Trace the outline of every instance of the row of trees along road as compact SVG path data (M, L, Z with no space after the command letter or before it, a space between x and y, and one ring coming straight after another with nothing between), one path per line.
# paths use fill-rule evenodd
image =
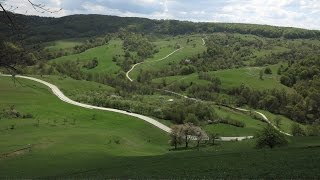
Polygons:
M173 145L176 150L177 148L177 146L183 143L185 143L185 147L188 148L189 146L189 142L192 140L196 140L197 142L197 147L201 146L200 145L200 142L204 140L209 140L209 138L205 131L200 128L201 127L195 126L191 123L186 123L181 125L176 125L172 126L172 130L170 136L171 137L170 144L172 147Z

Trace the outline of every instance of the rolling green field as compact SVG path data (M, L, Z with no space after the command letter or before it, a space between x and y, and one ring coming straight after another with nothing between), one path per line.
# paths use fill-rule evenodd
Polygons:
M139 119L111 112L86 109L64 103L51 93L47 87L32 81L20 79L15 85L9 77L0 77L0 110L12 107L14 111L23 114L32 114L31 118L14 118L0 117L0 179L15 178L65 179L86 178L134 178L139 179L178 178L221 178L225 179L256 178L316 179L320 178L320 137L288 137L289 145L280 148L259 150L255 148L255 139L230 142L216 142L215 146L203 145L199 149L195 147L196 142L190 142L191 148L185 150L183 143L179 147L179 151L173 151L168 143L169 137L167 133ZM148 95L136 94L126 97L115 95L118 89L91 81L77 80L64 76L45 75L45 76L33 76L56 85L69 97L74 100L85 95L90 98L97 94L108 99L110 94L117 96L117 100L130 103L140 103L156 110L169 106L173 103L185 103L185 99L180 97L162 93L157 91ZM140 70L158 71L206 50L202 43L200 34L191 36L181 36L158 39L152 42L159 51L151 58L146 59L130 73L130 78L137 79ZM208 72L213 76L220 77L222 89L226 90L243 85L259 90L274 89L283 89L287 92L295 92L292 88L286 87L279 82L280 76L276 73L281 64L271 65L272 75L263 75L263 80L259 79L259 72L266 67L247 67ZM253 118L248 114L237 111L224 107L213 106L213 110L219 118L229 119L239 121L245 124L243 128L221 123L211 124L201 121L200 125L207 133L211 132L216 133L220 136L254 136L268 124ZM90 49L82 53L61 57L50 61L57 63L72 61L84 64L96 57L99 62L98 67L88 70L83 67L82 71L115 74L122 70L112 60L114 55L123 55L122 41L117 39L111 41L106 45ZM161 84L164 78L168 86L178 83L191 83L204 85L211 82L198 79L198 73L184 76L175 76L153 79L152 83ZM82 43L79 41L56 41L54 45L47 47L47 51L67 50ZM291 127L295 122L283 116L279 116L282 120L279 128L286 132L291 133ZM287 48L273 47L273 49L254 52L253 56L259 57L267 55L273 52L285 52ZM182 49L166 59L159 61L173 51L176 44L182 45ZM267 116L273 123L277 115L266 111L258 110ZM170 120L156 119L170 127L174 123ZM243 38L258 38L251 36L247 37L239 35Z
M254 119L248 115L232 110L228 108L221 107L221 108L216 107L214 110L220 118L230 117L231 118L243 122L246 126L243 128L236 127L231 125L221 124L207 125L204 129L208 132L212 131L219 134L221 136L243 136L254 135L266 125L266 124L260 121ZM57 76L44 76L42 77L38 76L34 76L36 77L57 85L65 94L71 98L76 100L77 97L83 95L91 93L89 92L104 93L109 93L114 92L114 89L111 87L93 82L76 80L69 78L65 78ZM144 104L149 104L157 106L161 104L165 106L169 106L172 102L167 101L172 98L175 102L180 101L184 101L184 99L180 99L172 96L157 94L150 95L136 96L131 100L132 102L139 101ZM169 120L163 120L159 119L157 120L169 126L173 123Z
M258 120L254 119L248 115L237 111L234 111L228 108L222 107L220 108L216 108L214 109L217 114L220 118L226 118L226 117L239 121L243 122L246 126L243 128L234 126L226 124L222 124L220 123L218 124L206 125L204 129L208 132L212 132L217 133L221 136L253 136L267 125L266 123Z
M291 89L281 84L277 78L276 72L273 72L273 75L264 75L263 80L259 80L259 71L265 68L261 68L249 67L247 68L243 68L227 70L223 70L215 72L212 74L220 78L222 83L222 87L226 89L233 87L238 87L243 84L252 88L260 90L271 89L275 88L280 89L290 90Z
M257 178L261 177L270 178L319 178L320 159L319 150L319 137L298 137L290 138L289 146L272 150L258 150L254 148L254 140L238 142L220 142L213 146L202 147L199 151L195 148L180 152L168 151L168 136L160 130L138 119L118 114L84 109L62 102L45 87L37 83L26 80L21 80L15 86L10 78L0 77L0 103L2 109L11 105L15 105L15 109L21 113L31 113L34 117L30 119L0 119L0 154L9 153L8 157L0 156L0 178L134 178L180 178L184 177L193 178ZM245 122L247 128L239 129L219 125L214 131L232 135L252 135L266 124L251 118L246 115L221 108L216 110L218 115L223 116L227 115L238 120ZM83 85L91 82L62 79L54 77L43 77L52 82L57 82L62 88L72 88L74 83L78 83ZM87 91L92 87L97 88L98 84L92 82L91 86L77 86L81 93ZM15 151L32 145L30 150ZM40 120L39 126L37 126L37 120ZM101 88L110 89L107 86ZM213 127L207 126L209 130Z
M259 90L273 89L274 88L281 90L283 89L289 92L293 92L294 90L288 87L281 84L279 80L280 76L276 74L277 68L281 65L273 65L269 66L274 73L270 75L264 75L262 81L259 77L259 72L265 68L261 67L247 67L236 69L231 69L215 71L209 73L217 77L221 80L221 85L223 89L228 89L241 86L242 84L251 88ZM197 73L183 76L169 76L169 77L153 79L153 83L161 83L164 78L169 85L178 82L191 83L189 82L197 83L201 83L203 84L207 82L204 80L200 80Z
M80 80L76 80L69 77L59 76L48 75L44 76L32 76L34 77L51 83L57 86L66 96L71 97L72 97L83 94L87 94L91 92L110 93L114 92L114 88L109 86L91 81Z
M68 52L73 50L74 47L78 45L82 45L83 44L83 40L79 40L71 39L69 40L62 40L46 43L47 44L44 50L50 52L56 52L61 50L66 51Z
M167 178L213 178L233 179L246 178L260 178L262 177L270 179L278 178L311 179L315 179L319 178L320 158L319 153L319 138L297 138L291 140L292 146L273 150L257 150L253 148L253 141L233 142L221 143L221 144L210 148L180 153L172 153L164 155L148 157L119 158L112 160L113 164L122 164L118 166L104 166L93 168L88 171L80 171L70 174L66 174L55 176L61 178L87 178L91 177L100 178L106 177L111 178Z
M293 124L298 124L303 127L305 128L305 125L298 123L286 117L281 115L276 115L267 111L261 110L258 111L261 112L267 116L271 122L275 123L275 118L278 116L279 116L281 120L279 128L280 129L285 132L291 133L291 128Z
M120 67L116 65L116 63L112 61L113 56L118 55L123 55L122 42L123 41L117 40L110 40L109 44L93 48L86 51L82 53L73 55L65 56L52 60L52 62L56 62L56 63L68 61L72 61L76 62L78 61L81 63L86 63L90 61L94 58L96 57L97 58L99 63L97 67L90 70L83 69L84 71L97 72L104 72L112 74L118 72L120 69Z
M225 124L220 124L206 125L204 129L208 132L213 132L217 133L221 136L243 136L254 135L266 125L266 123L254 119L248 115L240 112L231 110L232 109L222 107L220 108L216 107L214 110L220 118L224 118L228 117L245 123L245 127L243 128ZM112 92L115 90L111 87L93 82L76 80L69 78L65 78L58 76L45 76L41 77L35 76L36 77L57 85L65 94L73 99L75 99L79 96L87 94L91 92L103 93ZM167 100L172 99L175 101L183 101L183 99L180 99L173 96L155 94L153 95L148 95L136 97L135 98L143 103L156 105L160 103L161 104L169 105L172 103ZM286 118L282 116L283 122L280 128L286 132L290 132L290 128L293 121ZM173 124L168 120L163 120L159 119L159 121L168 125L169 126ZM275 116L270 113L266 116L273 120Z
M35 174L34 169L46 175L63 173L80 168L85 163L87 158L91 159L103 157L116 156L134 156L157 155L162 154L167 152L167 147L168 135L162 131L143 121L135 118L119 114L94 110L89 110L70 105L63 102L49 92L47 88L39 84L25 80L20 80L21 84L14 85L12 80L9 78L0 77L0 103L1 109L14 105L16 110L21 113L31 113L34 117L30 119L0 119L0 154L9 153L28 146L28 144L32 144L32 152L25 152L13 153L11 157L5 158L1 157L0 164L0 173L2 177L9 175L14 175L18 177L30 177ZM19 170L24 169L24 174ZM39 119L39 126L36 125ZM14 129L10 128L14 125Z

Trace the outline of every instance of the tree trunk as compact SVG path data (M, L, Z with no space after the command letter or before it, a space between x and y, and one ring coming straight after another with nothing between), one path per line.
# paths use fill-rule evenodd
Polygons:
M188 139L187 134L185 138L186 148L188 148Z

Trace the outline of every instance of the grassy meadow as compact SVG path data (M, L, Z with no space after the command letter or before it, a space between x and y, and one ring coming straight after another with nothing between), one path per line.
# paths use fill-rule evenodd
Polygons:
M112 40L106 45L100 46L93 48L90 49L82 53L65 56L52 60L52 62L56 62L57 63L61 62L72 61L82 63L86 63L90 61L96 57L98 61L98 66L94 68L89 70L83 69L84 71L97 72L106 72L112 74L118 72L120 69L120 67L116 65L116 63L112 61L113 56L118 55L123 55L122 42L121 40Z

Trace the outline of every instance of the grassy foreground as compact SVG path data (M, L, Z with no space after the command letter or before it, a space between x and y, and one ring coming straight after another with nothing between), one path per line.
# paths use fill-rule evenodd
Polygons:
M10 158L0 157L0 176L34 177L34 175L43 173L47 175L63 173L82 167L87 160L103 157L114 156L136 156L157 155L162 154L167 152L168 147L167 143L168 137L166 133L139 119L115 113L105 112L94 110L89 110L67 104L61 101L49 92L47 88L37 83L19 79L21 84L17 83L15 86L10 78L0 77L0 103L1 109L14 105L16 110L22 114L31 113L34 117L30 119L10 119L2 118L0 121L0 154L9 153ZM24 152L10 153L28 146L28 143L32 145L31 152ZM13 124L14 129L11 128Z
M18 80L22 83L14 86L10 78L0 77L0 100L1 108L12 105L21 113L32 113L35 117L31 119L0 119L0 154L11 152L32 144L31 151L19 151L11 154L7 157L0 156L0 178L116 178L181 178L185 177L192 178L281 178L319 178L320 158L320 142L318 137L292 138L288 147L272 150L254 150L254 140L239 142L228 142L219 144L215 146L181 152L168 152L167 137L163 132L140 120L117 114L84 109L63 103L54 96L49 93L48 89L41 85L28 81ZM12 124L16 125L14 130L8 129ZM40 127L35 126L38 118L40 122Z

